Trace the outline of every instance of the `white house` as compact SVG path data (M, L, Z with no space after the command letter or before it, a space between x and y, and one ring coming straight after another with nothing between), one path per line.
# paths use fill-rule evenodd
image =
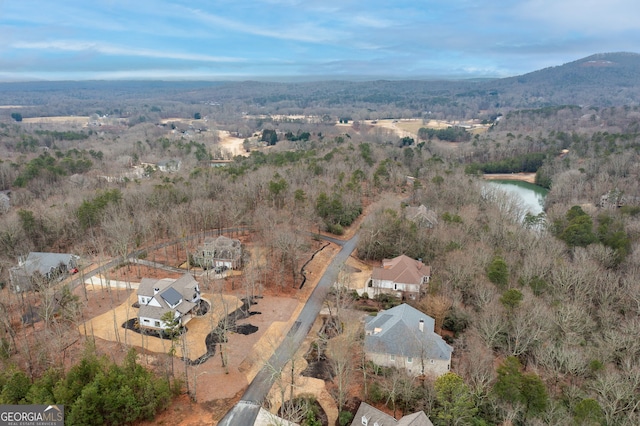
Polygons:
M191 311L195 308L200 300L200 291L198 283L189 273L176 280L166 279L157 280L148 278L142 278L137 292L139 308L138 317L139 327L160 330L167 328L167 324L162 319L167 312L173 312L174 318L178 319L180 325L184 326L192 317Z
M439 335L434 332L434 319L407 304L402 304L388 310L379 312L376 317L368 317L365 324L365 357L378 365L403 369L414 376L428 375L437 377L450 371L453 348L446 343Z
M431 272L430 266L424 265L421 261L413 259L405 255L402 255L392 259L383 259L382 266L373 268L371 279L368 282L367 287L368 296L373 296L384 293L393 294L400 298L407 297L414 299L419 298L421 294L426 291L425 286L429 281Z

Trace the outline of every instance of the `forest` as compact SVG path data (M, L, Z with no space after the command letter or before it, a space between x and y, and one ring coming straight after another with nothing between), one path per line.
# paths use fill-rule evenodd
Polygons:
M67 404L73 423L126 424L152 415L170 403L174 382L159 376L154 379L127 354L122 365L112 365L92 348L77 351L75 359L59 365L58 355L77 340L83 299L69 296L55 315L42 315L45 331L37 335L19 321L26 299L43 308L46 291L28 293L22 300L9 292L9 269L31 250L75 253L86 259L116 258L154 244L211 229L248 227L266 249L270 273L296 281L310 243L299 231L342 234L361 217L357 257L373 263L403 254L430 264L434 274L426 296L414 305L441 321L443 333L454 348L452 372L436 380L408 377L401 372L358 363L357 353L342 363L336 343L327 343L326 354L336 373L331 379L341 409L349 398L357 398L401 414L424 410L434 424L603 425L640 425L640 165L640 107L635 103L600 106L565 105L526 107L471 107L446 91L420 103L398 91L394 100L342 84L341 98L321 105L314 98L281 92L278 83L246 83L235 101L231 94L192 102L198 83L181 83L160 94L170 83L157 83L153 97L140 97L126 85L100 99L115 83L104 84L81 101L49 105L37 86L14 88L12 105L31 104L20 109L21 121L10 115L19 111L2 108L0 118L0 281L3 288L0 303L0 402L48 401ZM516 198L484 184L482 172L535 172L537 184L549 188L544 215L532 220ZM425 126L434 117L492 119L490 128L451 140L449 133L425 130L412 139L370 123L380 118L418 118ZM420 228L405 217L404 208L423 204L438 214L438 224L431 229ZM338 297L334 291L331 303L340 304L343 323L361 301L356 297ZM116 400L100 401L97 394L127 380L130 392ZM226 132L244 141L242 155L233 153L220 142ZM366 384L359 395L343 395L341 383L357 378ZM94 417L105 413L102 404L137 413L138 417ZM84 121L29 121L36 116L87 116ZM171 159L180 164L179 170L166 173L148 165ZM337 339L361 340L363 336L339 328ZM83 391L74 387L81 374L88 385ZM213 167L212 159L228 159L223 167ZM253 86L260 95L248 97ZM363 103L353 108L353 96Z

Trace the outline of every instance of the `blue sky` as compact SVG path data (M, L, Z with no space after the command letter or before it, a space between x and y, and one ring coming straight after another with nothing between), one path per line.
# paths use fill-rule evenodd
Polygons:
M367 0L239 0L189 1L141 0L0 0L0 81L112 79L196 79L315 78L416 78L449 76L459 78L512 76L572 61L595 53L640 50L640 2L632 0L515 0L504 2L475 0Z

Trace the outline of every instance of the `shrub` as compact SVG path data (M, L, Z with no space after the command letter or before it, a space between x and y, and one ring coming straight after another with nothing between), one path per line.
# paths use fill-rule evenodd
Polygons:
M506 287L508 283L509 275L508 267L506 261L500 256L496 255L488 266L486 271L488 279L493 283L500 287Z
M353 413L346 411L341 411L339 415L339 417L338 422L340 426L346 426L350 424L354 416Z

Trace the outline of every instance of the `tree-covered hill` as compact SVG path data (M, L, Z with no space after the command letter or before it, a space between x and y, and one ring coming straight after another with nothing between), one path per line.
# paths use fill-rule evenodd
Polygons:
M500 79L470 80L340 81L286 82L245 81L241 82L219 82L105 81L0 83L0 93L4 104L31 107L20 111L25 118L40 115L87 115L106 111L126 117L142 112L163 114L167 110L183 110L183 117L193 117L194 112L233 114L237 117L245 113L309 114L320 115L341 110L345 117L364 118L368 114L373 118L404 118L429 116L437 118L458 117L476 117L482 112L487 115L517 109L564 105L588 105L598 107L627 105L634 106L640 104L640 85L637 77L640 71L640 55L633 53L601 53L569 63L518 76ZM10 110L2 110L0 118L8 119Z

